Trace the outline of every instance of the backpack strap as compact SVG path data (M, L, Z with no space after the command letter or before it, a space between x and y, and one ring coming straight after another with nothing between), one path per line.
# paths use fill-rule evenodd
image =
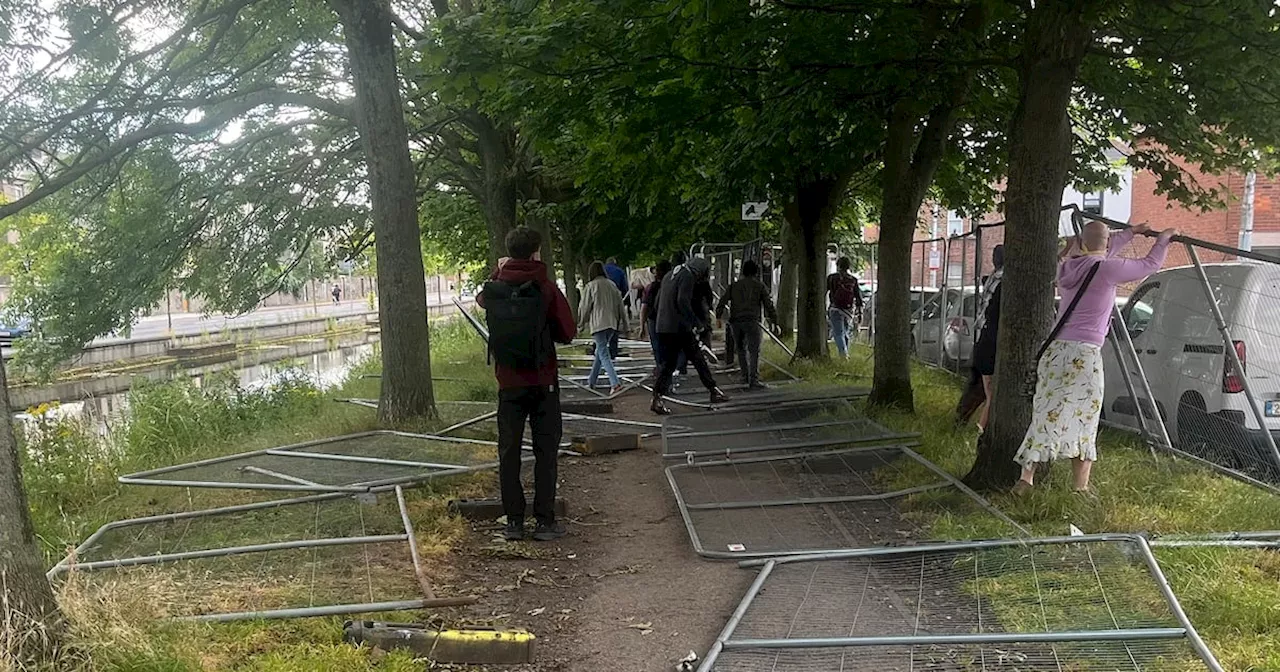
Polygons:
M1050 344L1054 341L1061 331L1074 310L1084 295L1089 285L1097 273L1103 261L1099 261L1092 266L1088 272L1080 288L1057 323L1040 348L1036 356L1034 361L1038 361L1046 352Z

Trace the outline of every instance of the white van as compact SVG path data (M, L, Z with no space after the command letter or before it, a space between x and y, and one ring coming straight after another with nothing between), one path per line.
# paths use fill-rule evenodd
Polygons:
M1238 354L1244 365L1244 374L1265 418L1265 427L1260 427L1244 393L1244 381L1231 364L1195 267L1172 268L1155 273L1134 290L1121 311L1171 440L1183 450L1217 463L1257 475L1274 477L1280 473L1263 431L1280 440L1280 265L1231 262L1204 265ZM1104 346L1105 387L1103 417L1110 422L1137 428L1137 405L1127 391L1113 348ZM1155 417L1148 404L1146 418Z

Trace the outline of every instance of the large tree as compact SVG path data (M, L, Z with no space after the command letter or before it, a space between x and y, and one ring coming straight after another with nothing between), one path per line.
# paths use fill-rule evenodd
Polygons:
M125 3L112 7L69 0L51 5L32 3L46 31L47 59L18 59L11 90L0 97L0 175L29 175L33 185L29 194L0 208L0 219L34 206L55 210L59 222L79 229L54 266L68 272L38 287L36 309L56 318L45 321L47 335L70 351L91 338L127 325L175 286L206 298L215 310L248 310L277 288L317 246L335 253L368 236L371 202L381 265L384 363L398 374L384 380L384 419L431 412L421 266L412 194L389 162L401 163L408 146L404 130L388 125L393 108L399 110L399 85L394 69L377 71L352 59L359 95L352 100L341 56L346 45L332 10L318 1L241 0ZM385 150L368 162L360 142ZM383 76L371 93L367 76ZM394 97L373 101L377 89Z
M1280 52L1280 22L1271 3L1241 0L1213 3L1174 0L1167 2L1074 2L1059 0L1037 3L1026 16L1017 40L1022 54L1018 62L1019 104L1009 130L1009 177L1006 198L1006 265L992 421L979 443L978 457L966 480L983 488L1002 488L1013 484L1019 471L1012 461L1030 421L1032 399L1023 383L1035 367L1034 355L1051 326L1054 270L1062 188L1069 171L1098 178L1094 165L1115 140L1128 149L1127 163L1134 169L1151 169L1157 176L1160 190L1185 203L1205 206L1219 203L1225 194L1187 174L1188 164L1210 174L1274 162L1280 119L1270 111L1280 99L1280 73L1273 55Z

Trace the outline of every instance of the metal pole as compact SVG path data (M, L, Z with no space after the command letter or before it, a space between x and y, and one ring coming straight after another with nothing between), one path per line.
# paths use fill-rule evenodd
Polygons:
M178 617L169 620L173 622L204 623L221 623L246 620L265 620L316 617L424 609L431 608L469 605L479 601L474 597L461 597L338 605L302 608Z
M1155 415L1156 425L1159 430L1159 436L1166 447L1172 447L1172 443L1168 434L1164 420L1161 416L1143 366L1138 358L1126 325L1120 315L1119 308L1113 304L1112 309L1113 318L1117 319L1121 327L1118 334L1120 339L1131 354L1143 392L1146 396L1145 401L1150 403L1151 409ZM1143 400L1135 397L1138 413L1145 417L1147 411ZM1234 354L1234 348L1229 348Z
M949 243L947 239L943 239L941 243L941 252L939 257L942 274L942 278L939 309L940 315L937 327L937 343L936 364L941 367L944 348L943 339L945 324L949 318L949 293L950 283L946 268L949 258ZM961 295L961 306L963 304Z
M288 451L273 450L268 450L267 454L274 456L324 460L368 464L435 469L451 469L464 467L467 465L453 465L380 458L324 453L303 453Z
M1254 208L1256 177L1255 171L1249 171L1246 175L1243 197L1241 203L1241 220L1239 240L1239 248L1249 252L1252 248L1252 235L1254 227Z
M838 496L773 500L691 504L686 505L691 510L725 510L763 508L803 505L813 505L867 501L878 501L897 498L943 488L950 487L950 483L940 482L931 484L877 494ZM1280 546L1280 541L1268 542ZM1268 543L1266 542L1251 542L1255 543Z
M1144 537L1138 536L1136 540L1147 567L1174 616L1186 631L1186 636L1197 653L1212 672L1223 672L1223 669L1193 626L1179 602L1154 555L1150 546Z
M488 412L474 418L460 422L440 430L439 435L447 435L451 432L496 417L498 411L494 411Z
M900 446L901 451L917 461L927 468L945 479L961 491L976 501L979 505L990 513L1004 521L1024 535L1030 535L1028 530L1013 520L983 497L954 476L907 446Z
M775 564L768 561L760 571L743 598L733 612L704 660L698 668L696 672L711 672L725 642L730 638L773 570Z
M920 435L898 434L889 434L884 435L852 439L845 437L789 443L777 442L753 446L697 451L686 451L679 453L669 453L663 455L664 459L686 459L704 457L722 456L727 459L734 455L742 454L746 455L764 452L856 444L877 441L888 441L915 438ZM879 449L885 449L895 447L890 445L873 447Z
M1128 361L1124 358L1123 353L1119 345L1119 337L1114 333L1116 329L1112 329L1107 338L1113 350L1126 390L1132 399L1138 399L1131 375L1128 369ZM1147 427L1145 414L1140 407L1137 417L1140 433L1150 449L1153 459L1158 459L1155 450L1155 437ZM1126 329L1126 325L1121 321L1115 323L1119 329Z
M248 465L240 468L240 471L261 475L296 484L310 487L314 489L321 489L331 487L327 485L264 468Z
M967 252L968 238L961 238L960 262L961 266L960 273L960 293L959 300L960 304L958 313L962 323L967 317L964 308L965 304L966 278L968 267L968 256ZM981 289L974 283L974 299L975 314L970 324L976 324L976 312ZM957 356L954 362L955 368L953 372L960 373L961 361L960 341L958 337L957 344ZM950 254L948 250L948 267L950 260ZM972 349L970 349L970 358L972 361Z
M377 543L401 542L406 540L405 534L350 537L327 538L278 542L192 551L80 563L73 564L69 568L78 571L85 571L157 564L177 561L231 556L263 552Z
M947 635L936 634L823 638L751 639L724 641L723 649L794 649L848 647L885 647L931 645L952 646L978 644L1018 644L1150 640L1180 639L1189 635L1185 627L1056 632L996 633L982 633Z
M687 469L695 466L700 468L707 467L752 464L766 462L802 459L810 459L829 456L870 452L881 450L900 449L902 444L863 446L797 454L788 454L738 459L723 459L701 462L694 464L683 464L673 465L671 469Z
M228 482L216 481L196 481L184 480L119 477L118 482L122 484L131 485L159 486L222 489L237 489L294 492L308 492L359 493L367 491L365 487L316 486L296 485L292 484Z
M723 436L748 434L790 430L840 426L858 424L868 424L872 422L866 418L849 419L807 423L802 421L793 423L777 424L768 424L733 428L722 430L715 430L697 431L680 434L679 438Z
M410 518L402 487L397 485L394 489L407 540L414 569L414 573L424 597L434 599L435 595L421 562L416 534Z
M1195 248L1187 242L1186 248L1196 270L1224 344L1224 349L1231 364L1240 375L1246 397L1253 415L1278 466L1280 466L1280 450L1266 424L1262 409L1245 374L1245 369L1235 348L1233 339L1214 293Z
M1103 533L1078 536L1045 537L1028 539L1002 539L939 543L900 547L873 547L789 555L776 561L781 564L895 555L933 553L951 553L959 551L1015 547L1025 548L1038 545L1061 545L1106 542L1134 542L1140 535L1128 533ZM764 564L764 560L755 559L739 562L741 568L755 567Z

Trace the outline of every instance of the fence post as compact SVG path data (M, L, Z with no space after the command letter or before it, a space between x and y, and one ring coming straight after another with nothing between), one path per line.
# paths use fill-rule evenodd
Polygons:
M1123 353L1127 350L1141 379L1144 393L1152 408L1155 415L1155 421L1160 429L1160 438L1165 448L1172 448L1164 420L1160 415L1158 405L1156 405L1145 374L1134 347L1120 309L1113 304L1113 323L1115 327L1108 333L1108 339L1113 347L1125 386L1131 398L1135 400L1140 431L1147 443L1153 458L1157 457L1154 447L1155 436L1148 429L1146 421L1146 407L1137 393ZM1119 344L1120 338L1117 331L1123 334L1126 349L1122 349Z
M960 259L961 266L959 275L960 281L960 291L958 315L962 322L968 317L965 314L965 307L966 303L964 294L966 287L966 277L968 254L967 255L968 238L966 237L961 239ZM954 361L954 372L958 374L961 367L961 359L960 355L962 351L959 345L959 339L965 335L958 335L957 357ZM978 292L975 286L975 298L974 305L976 310L978 298ZM948 249L948 267L950 260L950 255ZM970 359L972 359L972 348L971 355Z
M1280 452L1270 431L1268 430L1263 412L1253 391L1234 345L1234 341L1220 309L1219 304L1195 249L1190 243L1184 242L1187 252L1193 263L1209 304L1213 316L1224 344L1224 350L1231 364L1239 374L1248 403L1261 432L1275 459L1276 465L1280 468Z

